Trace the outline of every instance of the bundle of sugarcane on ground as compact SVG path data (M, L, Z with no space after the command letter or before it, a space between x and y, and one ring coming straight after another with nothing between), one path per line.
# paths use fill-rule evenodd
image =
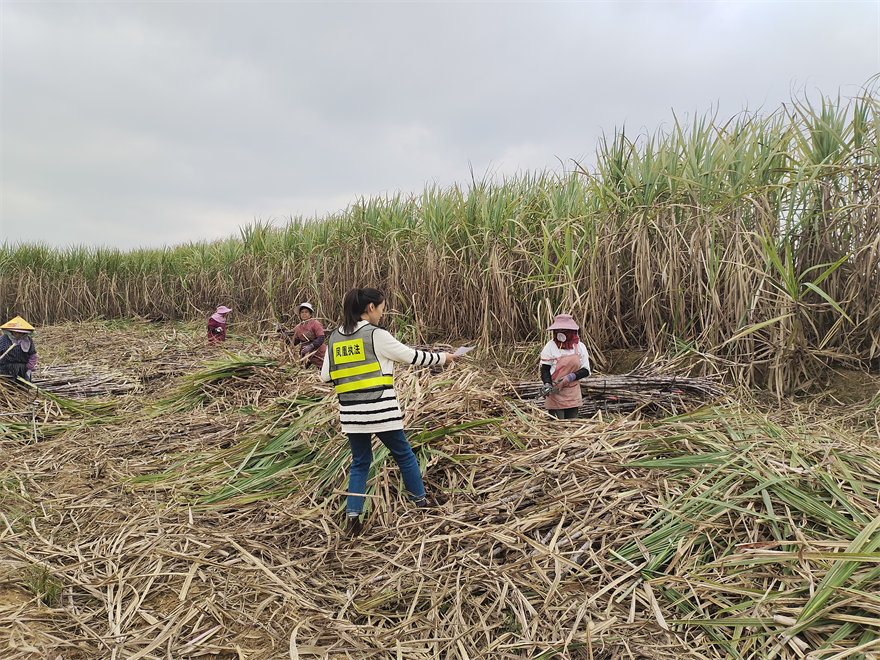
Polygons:
M131 393L138 389L139 385L136 379L121 372L83 363L49 365L36 371L34 375L34 383L40 390L69 398L84 398Z
M694 377L672 373L659 373L657 369L650 366L624 375L595 376L580 380L583 402L579 409L579 417L590 417L599 412L606 414L626 414L638 411L643 414L665 416L683 413L718 401L724 394L719 384L719 377L715 375ZM513 395L525 404L543 407L542 382L522 382L511 386Z
M14 383L6 377L0 377L0 442L8 441L39 440L55 436L84 426L107 422L115 418L116 406L114 402L70 399L41 389L35 385L22 382Z
M35 387L30 387L22 381L15 380L7 376L0 376L0 438L6 438L18 440L26 438L31 439L36 439L37 392ZM50 415L47 405L45 410L40 410L42 419ZM57 412L53 406L52 414Z

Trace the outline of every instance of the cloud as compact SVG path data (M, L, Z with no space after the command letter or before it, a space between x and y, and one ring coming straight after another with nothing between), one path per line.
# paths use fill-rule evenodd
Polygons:
M2 187L0 240L44 240L56 245L105 242L125 248L230 235L252 219L334 212L359 197L399 190L419 193L426 183L467 183L472 169L503 174L557 167L560 160L590 161L599 136L625 124L628 132L647 130L717 108L723 118L746 108L773 111L796 90L808 84L827 94L854 93L880 66L876 7L869 3L723 2L489 3L4 3L0 5L2 109Z

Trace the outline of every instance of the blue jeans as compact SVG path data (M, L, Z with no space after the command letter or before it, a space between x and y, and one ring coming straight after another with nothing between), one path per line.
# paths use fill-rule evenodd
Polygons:
M375 434L388 449L400 469L402 479L406 489L414 499L420 499L426 495L417 459L402 430L379 432ZM348 437L352 455L352 460L348 492L361 494L366 492L366 485L372 460L371 433L349 433ZM349 495L347 501L346 511L350 515L363 513L364 498Z

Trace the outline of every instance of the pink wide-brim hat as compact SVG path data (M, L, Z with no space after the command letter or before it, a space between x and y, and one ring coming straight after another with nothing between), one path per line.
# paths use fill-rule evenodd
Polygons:
M216 312L220 314L224 314L233 311L233 310L222 305L218 306Z
M547 331L558 330L579 330L579 327L570 314L561 314L556 316L552 325L546 329Z

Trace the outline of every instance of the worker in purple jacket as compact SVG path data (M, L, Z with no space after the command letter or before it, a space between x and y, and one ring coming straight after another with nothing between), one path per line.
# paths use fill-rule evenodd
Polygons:
M208 338L210 343L214 344L225 341L226 337L226 324L227 322L226 315L233 310L222 305L217 308L216 313L209 318L207 325Z

